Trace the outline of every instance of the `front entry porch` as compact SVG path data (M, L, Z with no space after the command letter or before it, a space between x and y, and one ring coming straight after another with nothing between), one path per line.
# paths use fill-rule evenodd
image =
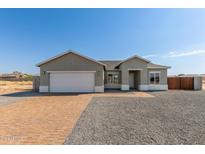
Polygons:
M122 91L126 91L133 90L131 91L140 90L141 76L142 70L140 69L128 69L128 70L121 73L122 77L121 84L121 89Z
M138 70L129 70L129 90L139 90L140 76L140 71Z

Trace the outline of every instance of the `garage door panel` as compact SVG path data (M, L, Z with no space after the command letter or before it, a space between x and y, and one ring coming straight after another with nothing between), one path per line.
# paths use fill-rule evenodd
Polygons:
M89 72L75 72L77 73L71 72L73 73L51 73L50 76L50 91L53 92L94 92L94 73Z

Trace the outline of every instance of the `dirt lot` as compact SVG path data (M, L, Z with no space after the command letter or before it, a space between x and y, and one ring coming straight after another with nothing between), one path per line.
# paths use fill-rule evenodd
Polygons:
M4 81L0 80L0 95L5 94L17 92L31 90L32 88L32 81Z
M89 94L81 95L62 95L50 96L35 96L31 95L29 99L21 100L19 102L10 104L8 105L0 106L0 144L63 144L66 136L70 133L81 113L85 108L90 101L93 96ZM14 97L16 96L10 95Z

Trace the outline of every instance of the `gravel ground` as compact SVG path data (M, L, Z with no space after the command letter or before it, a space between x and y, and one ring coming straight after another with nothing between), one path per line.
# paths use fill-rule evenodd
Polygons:
M86 109L82 114L71 134L66 138L65 144L205 144L205 91L169 91L165 92L149 92L156 97L152 98L145 98L111 97L103 97L93 98L92 102L88 105Z

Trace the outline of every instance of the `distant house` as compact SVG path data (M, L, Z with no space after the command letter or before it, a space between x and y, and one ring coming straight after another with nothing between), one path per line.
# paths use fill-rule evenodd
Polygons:
M180 77L205 77L205 75L203 74L180 74L176 76Z
M15 71L15 72L8 74L0 74L0 80L12 81L21 80L23 79L23 76L24 74L20 72Z

